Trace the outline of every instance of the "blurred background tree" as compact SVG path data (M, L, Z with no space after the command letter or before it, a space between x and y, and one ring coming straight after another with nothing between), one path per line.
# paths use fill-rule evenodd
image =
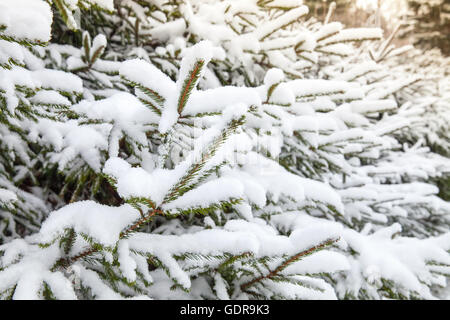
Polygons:
M402 34L404 37L408 37L413 40L414 44L422 47L428 49L435 47L440 48L443 54L448 55L450 54L450 0L409 0L408 5L409 9L406 18L407 27Z
M402 24L402 27L395 42L399 44L414 43L413 44L424 49L439 48L444 55L450 55L450 0L339 0L333 1L329 0L305 0L304 3L310 7L310 15L316 17L325 17L330 7L334 1L336 7L332 20L341 21L348 27L359 27L363 26L380 27L389 33L393 31L397 24Z

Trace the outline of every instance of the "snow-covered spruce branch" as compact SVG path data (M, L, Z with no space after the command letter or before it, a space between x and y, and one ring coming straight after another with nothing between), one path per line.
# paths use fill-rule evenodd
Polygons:
M142 217L133 224L120 232L119 239L126 238L129 234L137 229L150 220L154 216L158 214L163 214L163 212L157 209L152 209L146 214L141 213ZM53 271L55 268L62 267L66 268L80 259L87 257L97 252L100 248L90 248L72 257L62 258L56 262L56 264L52 267ZM69 251L70 249L66 250Z
M266 275L260 276L245 283L241 285L241 290L245 291L254 284L259 282L265 279L271 279L279 275L279 273L289 266L291 263L295 262L304 257L322 249L330 245L339 240L340 239L329 239L315 246L303 251L298 253L291 257L290 257L283 262L275 269L271 271Z
M394 48L394 32L383 41L381 29L362 28L348 29L334 20L331 9L323 22L312 15L300 1L221 1L145 2L137 1L85 0L76 1L4 0L0 2L0 288L1 298L52 299L186 298L205 299L376 299L445 298L450 262L448 183L450 178L448 126L449 106L448 59L433 50L423 52L409 46ZM9 17L19 16L37 28L23 28ZM89 10L89 14L77 15L76 10ZM17 2L30 10L18 10Z

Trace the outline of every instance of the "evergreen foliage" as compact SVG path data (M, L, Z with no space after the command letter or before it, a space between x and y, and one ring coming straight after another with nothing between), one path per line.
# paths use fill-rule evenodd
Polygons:
M420 51L411 46L395 47L393 41L398 29L386 37L378 28L348 28L333 19L333 5L324 17L314 17L300 0L198 1L130 0L1 0L0 15L0 296L5 299L107 299L138 298L169 299L426 299L445 298L450 269L450 135L450 91L448 59L435 50ZM16 16L35 28L18 23Z

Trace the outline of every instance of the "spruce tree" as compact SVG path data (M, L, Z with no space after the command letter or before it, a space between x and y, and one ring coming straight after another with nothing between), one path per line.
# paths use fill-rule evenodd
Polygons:
M450 30L450 3L445 0L424 1L422 0L408 0L407 2L408 10L404 18L406 27L403 33L404 36L411 37L416 45L426 49L439 48L444 54L448 55L450 52L450 41L448 37Z
M392 45L397 30L386 36L377 28L348 28L333 19L333 5L324 16L315 17L301 1L218 1L7 0L0 3L0 227L0 297L7 299L106 299L135 298L172 299L425 299L444 298L450 267L450 205L447 192L450 175L448 127L449 107L448 59L436 52ZM17 23L15 16L37 27L31 29Z

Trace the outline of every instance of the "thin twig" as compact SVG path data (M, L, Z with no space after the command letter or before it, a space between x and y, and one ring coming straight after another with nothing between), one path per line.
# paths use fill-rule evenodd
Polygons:
M302 257L310 254L315 251L322 249L327 246L328 246L337 241L340 238L332 238L334 239L329 239L323 242L316 246L312 247L293 256L287 260L279 266L274 270L270 272L266 275L263 275L241 285L241 290L244 291L249 287L256 283L261 281L265 279L271 279L277 275L288 266Z

